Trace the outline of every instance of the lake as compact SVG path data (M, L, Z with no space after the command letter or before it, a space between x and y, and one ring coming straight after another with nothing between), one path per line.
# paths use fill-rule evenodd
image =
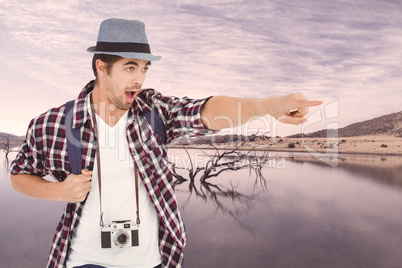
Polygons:
M251 167L246 166L235 171L225 171L200 183L201 171L193 181L185 181L176 185L176 191L188 235L188 241L185 251L185 268L242 267L252 268L273 267L402 267L402 157L388 156L339 155L336 167L305 153L271 153L262 158L260 152L253 159ZM65 203L59 202L32 200L14 192L11 188L4 154L0 154L0 181L0 267L44 267L54 233ZM215 152L211 150L202 151L195 149L187 150L193 162L189 162L186 151L179 149L169 149L169 157L176 165L178 174L188 179L188 171L179 167L204 166ZM235 167L246 162L241 160ZM261 158L266 160L262 167ZM218 168L210 174L219 172ZM14 159L15 153L8 158ZM233 158L225 158L230 162Z

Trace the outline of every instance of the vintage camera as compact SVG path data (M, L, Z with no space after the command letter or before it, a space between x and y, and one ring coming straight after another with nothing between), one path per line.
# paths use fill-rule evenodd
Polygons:
M138 225L132 223L128 220L124 221L114 221L109 225L102 227L101 234L101 248L114 248L133 247L139 245Z

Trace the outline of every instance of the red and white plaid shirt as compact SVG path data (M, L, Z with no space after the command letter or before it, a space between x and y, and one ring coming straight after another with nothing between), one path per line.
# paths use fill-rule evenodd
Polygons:
M181 267L183 262L183 251L186 241L186 235L183 221L179 211L173 186L173 178L164 144L144 117L140 115L140 111L147 111L151 109L138 97L137 104L132 106L129 112L126 132L132 158L153 204L160 220L159 233L159 241L160 249L163 259L163 267ZM30 174L42 176L50 175L59 181L63 181L72 171L68 160L65 126L65 105L50 110L31 121L27 133L26 138L10 168L11 174ZM148 89L141 92L155 111L160 115L166 126L167 143L180 136L195 136L213 133L213 131L206 129L202 123L200 116L201 107L209 98L197 100L184 98L167 97L152 89ZM71 240L80 220L84 202L77 203L67 203L52 244L48 260L47 267L65 267ZM80 127L83 160L81 165L89 170L93 170L96 151L96 138L93 130L86 97L93 89L94 81L90 81L86 86L75 101L73 111L73 128Z

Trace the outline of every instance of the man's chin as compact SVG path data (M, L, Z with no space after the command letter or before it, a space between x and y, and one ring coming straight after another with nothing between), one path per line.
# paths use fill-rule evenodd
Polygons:
M126 111L131 108L131 107L133 103L123 102L125 103L119 103L115 105L111 105L115 107L114 108L119 110ZM113 107L110 108L113 109Z

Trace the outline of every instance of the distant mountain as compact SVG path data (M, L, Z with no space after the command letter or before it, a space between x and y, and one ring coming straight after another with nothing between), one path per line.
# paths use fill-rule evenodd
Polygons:
M394 113L386 115L372 119L352 124L337 130L338 131L337 136L340 137L352 137L356 136L377 135L385 135L389 136L402 137L402 111L400 112ZM336 136L336 130L328 130L324 129L326 130L322 130L310 133L304 134L303 137L319 138L321 137ZM303 135L299 134L294 135L288 137L290 138L299 138Z
M332 129L326 130L326 129L310 133L304 134L303 137L319 138L334 137L348 137L372 135L384 135L398 137L402 137L402 111L399 112L352 124L340 129ZM269 140L271 137L264 135L256 135L254 134L249 136L241 135L220 135L206 136L194 138L183 138L174 141L171 145L180 144L180 145L193 144L191 145L214 143L219 143L244 142L242 141L251 142L258 140ZM288 136L288 138L301 138L302 134L297 134L295 135Z
M13 134L8 133L0 132L0 149L4 148L3 147L3 143L6 143L7 141L7 139L10 143L11 147L13 147L20 146L24 140L26 138L23 136L17 136Z

